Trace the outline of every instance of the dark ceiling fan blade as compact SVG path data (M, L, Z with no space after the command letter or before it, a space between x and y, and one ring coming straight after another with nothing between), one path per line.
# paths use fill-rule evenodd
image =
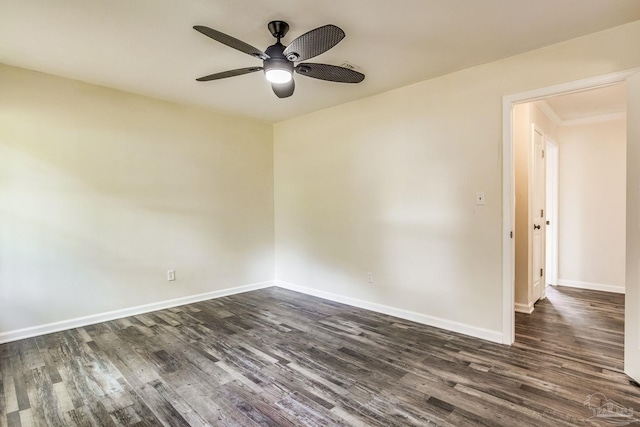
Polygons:
M309 63L302 63L295 67L295 71L299 74L309 77L328 81L346 83L359 83L363 81L366 75L347 68L325 64Z
M285 98L291 96L294 92L295 87L295 83L292 78L289 82L280 84L272 83L272 88L275 94L280 98Z
M310 31L293 40L285 49L283 53L290 61L303 61L321 54L332 48L346 36L343 30L336 26L332 25L326 25Z
M196 25L193 28L203 34L217 41L230 47L260 59L264 60L269 58L269 56L260 50L242 41L223 33L205 26Z
M209 75L201 77L196 79L198 81L208 81L221 79L231 77L237 76L254 72L260 71L264 68L260 67L249 67L245 68L230 70Z

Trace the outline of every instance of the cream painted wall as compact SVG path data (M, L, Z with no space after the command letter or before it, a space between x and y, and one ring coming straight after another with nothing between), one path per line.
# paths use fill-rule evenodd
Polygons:
M271 280L273 276L273 164L272 125L218 114L206 110L165 102L7 66L0 66L0 333L133 306ZM176 269L176 282L167 282L167 269Z
M533 295L533 288L532 267L533 261L531 252L533 235L531 224L529 197L531 189L529 187L529 173L532 151L532 126L535 125L545 136L555 140L557 136L557 126L534 102L515 105L514 110L514 156L515 190L516 194L515 205L515 299L516 307L521 311L530 312L535 302Z
M530 287L531 277L531 266L529 252L529 167L531 132L531 109L534 103L524 103L514 106L513 119L514 168L515 184L515 215L514 234L515 256L515 290L514 297L517 309L530 312L529 304L531 300L531 291Z
M634 23L455 73L277 124L274 131L275 169L276 279L324 292L401 309L466 327L468 331L491 331L500 338L502 331L502 201L501 104L503 96L640 66L640 22ZM485 191L487 205L475 206L475 191ZM374 272L374 284L367 283L367 271Z
M624 290L625 280L626 208L626 119L560 127L557 141L559 146L559 281L603 285Z

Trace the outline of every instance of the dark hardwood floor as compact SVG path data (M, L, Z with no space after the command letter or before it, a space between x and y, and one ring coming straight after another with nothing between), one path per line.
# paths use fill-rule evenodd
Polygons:
M597 368L611 369L617 371L623 371L624 335L624 295L606 292L591 291L566 287L558 287L548 286L546 299L537 303L534 312L530 315L516 313L516 347L562 356L567 359Z
M517 342L511 348L277 288L270 288L0 345L0 427L51 425L55 426L134 425L200 426L207 425L236 426L491 426L552 426L589 425L590 409L583 405L589 394L600 392L624 406L640 411L640 389L630 384L622 369L623 296L563 288L550 289L548 299L537 304L533 315L517 315Z

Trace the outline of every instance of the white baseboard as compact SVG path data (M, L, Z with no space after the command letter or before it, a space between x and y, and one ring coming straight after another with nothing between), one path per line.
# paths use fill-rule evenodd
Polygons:
M274 285L273 281L262 282L215 291L183 297L117 310L72 319L16 330L4 332L0 333L0 344L13 341L70 329L86 326L98 323L146 313L201 301L211 299L232 295L269 287Z
M593 283L587 282L575 281L562 279L558 279L558 285L561 286L571 287L585 289L589 290L602 291L623 294L626 292L624 286L618 286L614 285Z
M525 304L519 303L515 303L515 311L520 313L531 314L534 310L534 305L533 303Z
M90 325L192 303L256 290L272 286L276 286L329 300L389 315L427 325L502 344L503 338L502 333L424 314L358 299L331 293L280 281L267 281L258 283L194 295L168 300L66 320L27 328L0 333L0 344L27 338Z
M327 292L294 284L276 280L273 285L286 289L314 296L332 301L357 307L381 313L427 325L451 331L497 343L503 343L503 335L501 331L495 331L432 316L358 299Z

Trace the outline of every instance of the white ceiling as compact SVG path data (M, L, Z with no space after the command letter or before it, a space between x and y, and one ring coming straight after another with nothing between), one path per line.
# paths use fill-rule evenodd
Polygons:
M617 84L548 98L544 100L557 116L561 122L568 122L588 118L614 115L626 112L626 84L621 83Z
M640 19L640 0L415 0L349 0L340 2L307 0L0 0L0 62L168 100L205 106L233 114L274 122L372 95L451 72ZM291 28L283 44L307 31L331 22L345 30L346 38L333 49L310 61L339 65L349 61L367 76L359 85L332 83L296 76L296 93L289 99L277 99L261 74L257 73L211 82L196 82L195 78L215 72L261 64L258 60L214 41L193 30L192 25L205 25L228 34L263 50L274 42L265 25L274 19L287 20Z

